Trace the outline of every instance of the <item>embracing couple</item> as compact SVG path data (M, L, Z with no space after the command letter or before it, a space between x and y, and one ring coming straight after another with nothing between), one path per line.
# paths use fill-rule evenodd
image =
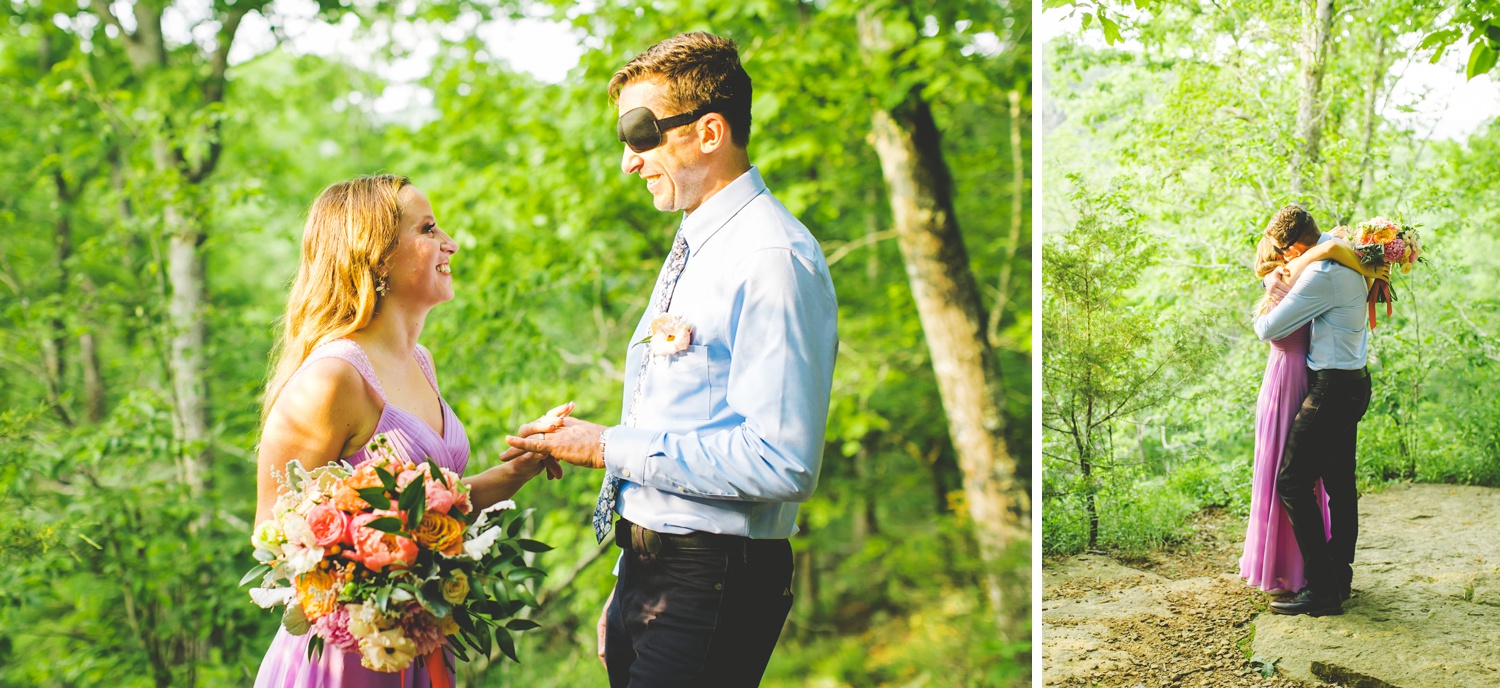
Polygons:
M837 303L819 242L769 192L748 158L752 86L732 41L691 32L665 41L634 58L611 78L608 91L618 104L623 173L642 177L657 209L684 216L626 354L622 423L607 426L574 418L571 403L518 429L496 466L465 478L477 509L508 499L540 473L561 476L558 461L604 472L591 524L601 542L611 531L620 551L615 588L598 621L599 653L612 686L753 686L759 682L791 606L792 550L798 504L811 496L819 473L835 358ZM372 437L383 433L397 455L415 462L430 460L463 476L471 451L464 427L439 392L434 356L418 342L429 310L455 297L450 261L459 247L439 226L427 198L405 178L388 175L337 183L322 192L309 211L273 375L267 389L258 464L258 522L268 518L279 488L274 476L295 458L308 468L342 460L358 466ZM306 635L294 636L280 628L258 672L257 688L427 687L427 672L378 673L362 667L359 656L328 647L308 660Z
M1358 518L1355 470L1357 427L1369 405L1372 387L1366 364L1369 335L1365 322L1369 279L1389 279L1389 266L1367 267L1345 239L1321 232L1310 213L1294 204L1277 211L1259 241L1254 268L1266 291L1254 321L1255 334L1272 345L1257 404L1251 513L1239 575L1277 598L1269 606L1277 614L1337 615L1350 595Z

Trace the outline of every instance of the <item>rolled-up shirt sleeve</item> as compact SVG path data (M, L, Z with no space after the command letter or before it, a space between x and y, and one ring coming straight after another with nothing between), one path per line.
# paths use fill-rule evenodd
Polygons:
M1282 339L1333 306L1334 285L1329 274L1321 270L1308 270L1303 273L1291 290L1272 310L1256 317L1254 321L1254 330L1260 340L1269 341Z
M617 477L660 490L688 496L741 501L805 502L814 492L820 467L837 343L837 304L825 274L789 248L765 248L748 255L730 273L732 302L727 312L730 355L726 403L744 421L728 429L675 433L623 426L611 429L606 448L606 470Z

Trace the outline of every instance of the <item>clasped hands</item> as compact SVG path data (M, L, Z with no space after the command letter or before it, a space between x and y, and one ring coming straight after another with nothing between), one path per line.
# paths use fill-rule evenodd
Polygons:
M503 462L515 461L522 464L535 464L537 468L533 476L545 471L551 480L562 477L561 461L584 468L600 469L604 467L604 459L599 439L606 427L598 424L573 418L575 403L569 402L550 411L545 415L518 428L515 435L508 435L505 439L510 448L498 458Z

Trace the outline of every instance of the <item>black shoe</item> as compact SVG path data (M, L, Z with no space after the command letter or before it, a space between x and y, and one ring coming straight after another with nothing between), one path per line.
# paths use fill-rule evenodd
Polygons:
M1313 616L1335 615L1342 614L1341 597L1342 592L1336 593L1327 593L1315 591L1311 588L1305 588L1289 601L1273 601L1268 605L1273 613L1291 615L1307 614Z

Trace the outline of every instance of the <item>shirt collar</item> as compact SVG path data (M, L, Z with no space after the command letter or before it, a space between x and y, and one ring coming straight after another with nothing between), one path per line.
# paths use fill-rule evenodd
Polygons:
M681 226L681 233L689 248L689 255L693 254L752 200L765 191L766 187L756 166L751 168L705 201L690 215L685 216Z

